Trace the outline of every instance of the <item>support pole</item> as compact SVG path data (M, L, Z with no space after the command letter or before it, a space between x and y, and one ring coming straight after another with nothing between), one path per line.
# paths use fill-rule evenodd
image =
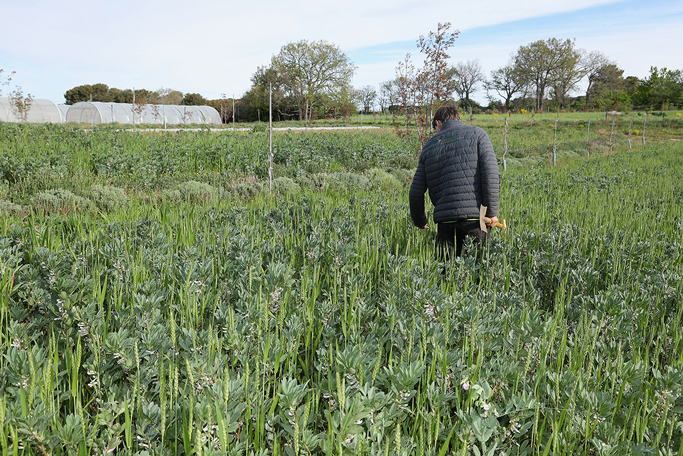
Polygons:
M507 170L506 159L506 155L508 151L507 134L508 121L507 123L508 116L505 117L504 130L504 144L503 163L503 170L505 171Z
M132 102L132 109L133 121L134 129L136 129L136 125L135 106L136 108L135 101L135 90L133 86L132 95L133 95Z
M270 191L272 194L273 180L273 160L272 137L272 84L269 84L269 175Z
M94 117L92 99L92 95L90 95L89 102L90 111L91 119L91 131L94 127Z
M559 117L559 112L558 110L557 116L554 123L554 134L553 143L552 162L554 168L556 165L556 145L557 129L557 125Z
M588 120L587 135L587 141L586 146L587 158L591 157L590 156L590 119Z

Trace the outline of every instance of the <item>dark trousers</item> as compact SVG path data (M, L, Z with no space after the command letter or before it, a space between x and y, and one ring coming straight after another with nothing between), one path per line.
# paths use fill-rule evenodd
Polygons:
M461 256L463 244L466 236L472 236L475 244L485 245L490 237L490 227L485 231L481 231L479 220L465 220L449 223L438 223L436 242L436 258L440 261L449 261L453 256L454 249L456 257Z

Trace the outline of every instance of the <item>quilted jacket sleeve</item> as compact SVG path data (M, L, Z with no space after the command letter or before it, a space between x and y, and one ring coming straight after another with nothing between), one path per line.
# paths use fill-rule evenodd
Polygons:
M427 189L427 183L424 162L421 157L411 185L409 193L410 212L415 226L421 227L427 225L427 219L425 211L424 195Z
M491 141L486 133L483 129L479 131L478 146L481 186L482 205L487 206L486 217L493 217L498 215L499 205L499 170L497 161Z

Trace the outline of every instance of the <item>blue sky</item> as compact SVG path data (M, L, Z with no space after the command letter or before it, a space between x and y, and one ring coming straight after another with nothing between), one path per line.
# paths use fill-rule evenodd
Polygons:
M240 96L250 87L250 78L258 66L267 64L283 45L290 41L323 39L339 46L357 66L353 86L377 85L395 77L395 66L410 52L416 66L422 61L416 46L418 35L427 35L440 22L451 22L461 33L450 53L452 63L478 58L486 75L504 64L519 47L543 38L574 39L578 48L602 52L625 70L624 75L647 77L651 66L682 69L683 2L670 0L644 2L632 0L575 0L568 2L537 0L466 2L458 0L431 5L413 0L348 0L342 4L328 0L263 1L258 8L240 1L197 0L191 3L180 0L0 0L0 12L3 18L0 30L0 69L17 72L13 82L35 96L61 103L66 90L78 85L102 82L112 87L157 89L161 87L199 93L208 98L219 98L221 94ZM481 89L473 95L479 101L485 101L485 92ZM1 86L4 95L14 87Z

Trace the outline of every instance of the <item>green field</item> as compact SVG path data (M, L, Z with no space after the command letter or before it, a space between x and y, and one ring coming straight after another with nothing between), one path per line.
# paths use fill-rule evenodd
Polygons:
M267 134L260 132L213 132L146 133L53 126L0 125L0 447L4 454L260 454L465 455L683 454L683 279L683 148L678 117L647 117L646 146L636 137L627 145L628 116L620 119L610 143L611 119L585 114L559 118L557 168L550 167L555 116L510 119L508 170L501 174L501 217L508 220L508 233L495 232L488 249L477 256L473 250L445 267L433 260L434 231L415 230L408 215L407 190L416 162L415 145L401 141L389 130L274 134L276 183L272 194L267 185ZM482 116L472 122L487 129L502 160L503 117ZM586 128L589 117L596 129L586 158Z

